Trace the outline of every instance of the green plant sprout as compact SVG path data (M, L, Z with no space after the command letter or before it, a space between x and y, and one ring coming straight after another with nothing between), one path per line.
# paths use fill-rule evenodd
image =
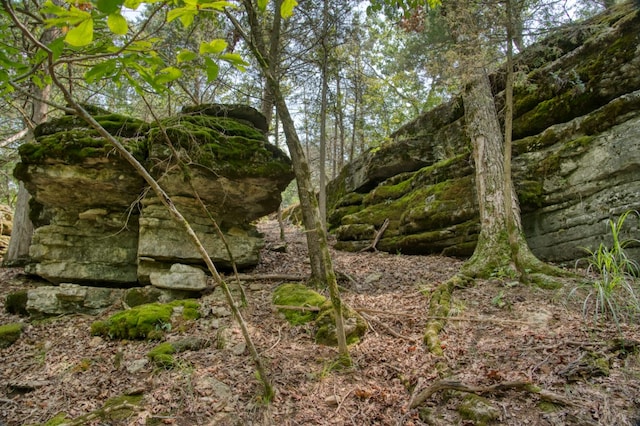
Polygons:
M616 221L609 219L608 223L613 241L610 247L601 242L596 250L585 249L589 256L585 259L588 264L587 273L598 276L594 281L581 284L573 289L569 296L573 296L579 288L587 290L587 294L583 303L583 315L593 312L594 321L598 320L601 316L613 320L618 326L622 320L633 321L640 311L640 300L638 296L638 288L637 279L640 274L640 267L637 261L629 257L625 250L632 244L640 245L640 239L621 239L621 232L625 222L629 215L634 214L640 219L640 212L633 210L629 210L620 216Z

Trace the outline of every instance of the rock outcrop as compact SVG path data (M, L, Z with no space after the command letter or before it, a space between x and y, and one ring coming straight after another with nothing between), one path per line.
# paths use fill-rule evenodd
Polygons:
M516 69L526 71L526 80L515 88L513 143L514 165L513 177L521 205L523 226L530 246L535 254L548 261L571 261L585 256L584 247L594 248L607 239L607 221L627 211L640 209L640 31L640 11L629 2L615 7L589 21L564 28L545 40L531 46L516 58ZM368 152L344 168L338 178L329 184L329 226L336 235L338 248L355 251L368 246L386 219L390 223L376 247L381 250L411 254L432 253L467 256L474 251L479 227L470 141L465 133L464 110L461 98L456 97L417 118L394 133L391 142ZM498 110L504 107L504 71L491 76ZM627 232L638 231L637 223L629 220ZM640 248L631 250L636 259L640 259Z
M74 116L65 116L36 127L36 141L20 147L21 160L14 172L32 195L31 217L36 227L30 251L32 262L26 270L55 283L117 284L127 286L150 283L150 274L170 274L175 281L175 264L196 265L203 264L197 251L154 194L149 191L144 181L96 131ZM256 265L263 240L251 222L274 211L280 203L280 194L293 177L290 161L282 151L268 143L265 135L266 121L256 110L245 106L204 105L186 109L180 114L152 124L100 110L92 111L96 119L112 134L117 137L160 183L181 212L190 222L216 264L221 267L230 267L231 259L220 234L224 235L236 265L241 268Z

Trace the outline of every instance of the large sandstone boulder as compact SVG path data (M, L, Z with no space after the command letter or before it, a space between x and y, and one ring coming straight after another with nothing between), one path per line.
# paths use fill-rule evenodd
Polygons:
M53 282L94 283L128 285L148 284L150 273L169 273L173 264L203 264L200 255L154 194L148 191L145 183L102 137L76 117L65 116L43 124L36 129L36 141L20 147L21 160L14 173L23 182L33 198L31 216L36 228L30 250L32 261L26 270ZM263 240L251 222L276 210L281 201L280 194L293 177L290 161L282 151L266 142L264 117L250 107L238 106L207 105L193 108L153 125L98 109L91 110L95 118L123 143L158 180L181 212L190 222L214 261L221 267L229 267L232 261L220 235L226 239L234 261L240 268L255 265Z
M526 82L515 87L514 140L514 179L521 206L523 223L528 242L535 254L548 261L571 261L585 256L584 247L594 248L608 237L607 221L627 211L640 209L640 42L640 11L628 3L615 7L587 22L562 29L549 38L525 50L516 60L516 68L528 72ZM381 250L406 253L438 253L466 256L474 252L479 226L470 142L464 131L464 110L461 98L455 98L417 118L393 134L391 143L370 151L343 169L340 176L329 184L329 225L338 238L337 247L347 250L358 250L368 246L386 219L390 223L376 247ZM496 92L496 106L502 110L504 103L504 72L491 76ZM630 220L626 236L637 236L638 225ZM634 257L640 260L640 249L630 249Z

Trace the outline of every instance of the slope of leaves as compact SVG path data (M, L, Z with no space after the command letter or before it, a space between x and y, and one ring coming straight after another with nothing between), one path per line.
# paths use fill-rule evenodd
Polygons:
M430 291L457 272L462 261L445 257L333 252L346 303L366 314L370 328L362 342L350 348L355 367L340 371L333 369L338 350L314 344L308 325L291 327L271 305L272 290L285 280L245 281L249 304L242 312L276 386L277 394L271 406L262 404L259 384L239 330L216 291L202 298L202 318L167 332L167 342L191 338L209 340L212 344L202 349L176 353L174 368L164 370L147 361L147 354L157 342L112 341L90 335L91 317L69 316L28 323L20 340L9 348L0 350L0 420L4 425L41 424L61 412L73 419L99 408L110 398L128 394L143 394L141 405L127 418L111 424L133 425L154 424L199 425L297 425L364 424L377 425L472 424L456 410L465 397L461 392L436 392L417 409L409 409L410 401L419 392L444 378L471 386L484 387L506 382L525 381L564 397L573 404L565 406L548 403L535 394L511 390L483 395L499 412L498 425L636 424L640 402L640 327L598 324L583 319L579 300L568 300L564 292L550 292L493 280L480 282L476 287L455 291L450 318L442 334L443 358L428 353L422 343ZM249 274L305 275L309 272L302 232L294 227L287 228L288 253L269 250L277 246L277 224L266 221L259 226L268 237L261 264ZM14 270L1 270L0 301L11 291L38 285ZM1 312L0 324L27 320Z

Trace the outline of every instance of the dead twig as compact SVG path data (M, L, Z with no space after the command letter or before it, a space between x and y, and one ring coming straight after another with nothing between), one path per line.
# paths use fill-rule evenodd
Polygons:
M387 228L389 224L389 220L387 217L383 223L379 230L377 231L375 236L374 239L370 245L360 250L359 252L373 251L377 251L376 247L383 234Z
M457 317L435 316L429 316L425 318L428 320L436 320L457 321L480 322L485 322L507 324L532 325L535 323L530 322L514 320L506 320L494 318L467 317Z
M284 305L274 305L274 308L279 309L295 310L300 311L305 311L318 312L321 310L319 307L313 306L306 306Z
M273 274L238 274L237 277L240 281L259 281L263 280L268 281L277 281L281 280L286 281L305 281L308 277L301 275L274 274Z
M373 322L385 329L388 333L395 337L407 340L413 343L416 343L416 339L400 334L391 327L387 325L375 318L363 312L360 312L364 319L368 321Z
M515 390L527 392L535 394L546 401L565 406L573 406L577 405L563 396L541 388L529 382L521 381L499 383L494 385L486 386L479 386L467 385L457 381L451 380L441 380L419 393L410 404L410 408L416 408L438 391L449 390L478 394L496 393L503 392L507 390Z

